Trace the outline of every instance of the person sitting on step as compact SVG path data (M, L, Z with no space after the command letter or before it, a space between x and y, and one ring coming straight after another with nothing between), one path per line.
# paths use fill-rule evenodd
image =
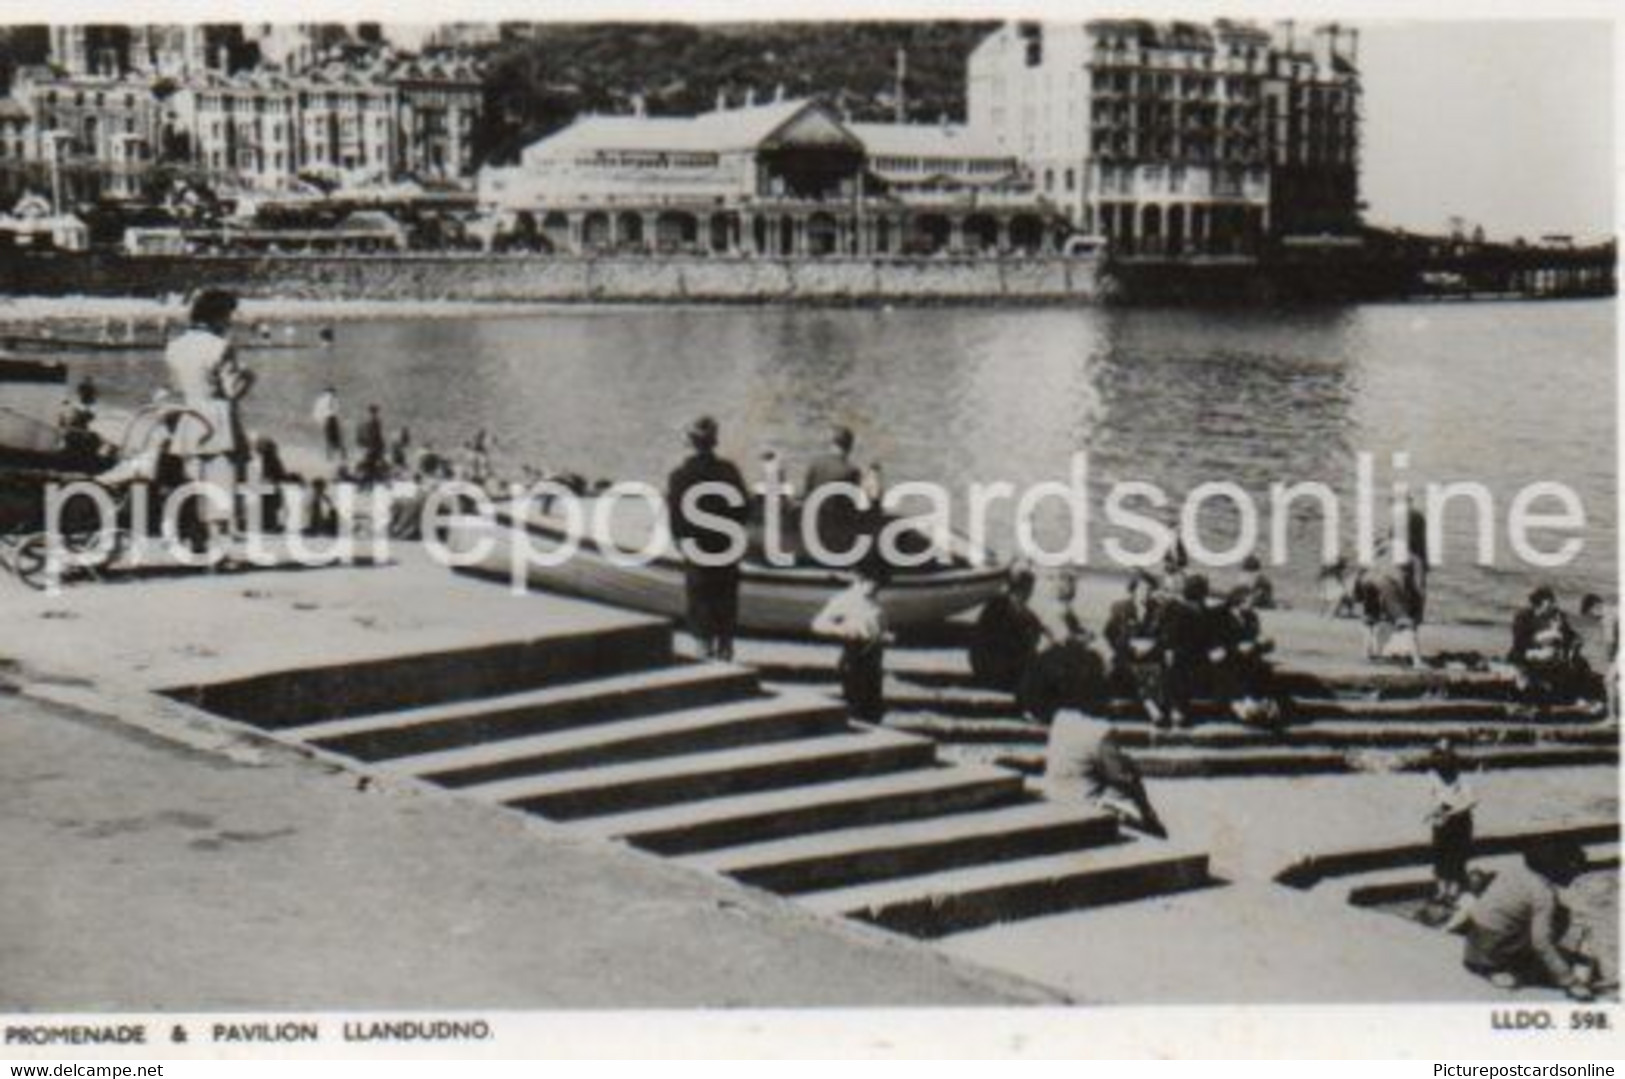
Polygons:
M976 685L1015 694L1038 646L1042 633L1042 627L1031 603L1036 583L1035 575L1026 564L1018 562L1009 566L1004 592L985 603L979 615L967 654Z
M1154 725L1160 726L1165 722L1164 701L1164 673L1158 646L1162 605L1156 580L1149 573L1137 572L1128 580L1127 597L1112 605L1103 634L1111 651L1111 680L1115 694L1137 698Z
M1589 667L1581 654L1581 638L1558 605L1555 594L1549 586L1539 586L1530 593L1526 606L1515 614L1512 624L1512 643L1507 660L1518 670L1518 688L1524 700L1535 703L1554 703L1575 701L1585 695L1590 675Z
M1138 764L1122 748L1117 730L1109 722L1067 709L1056 716L1047 741L1043 786L1046 796L1057 802L1081 803L1105 811L1143 832L1164 839L1169 833L1149 800Z
M1056 577L1048 601L1034 608L1043 632L1017 690L1017 702L1024 714L1042 723L1049 723L1059 709L1064 707L1092 709L1103 699L1106 689L1106 666L1092 648L1093 635L1083 624L1077 609L1077 580L1071 572L1063 572Z

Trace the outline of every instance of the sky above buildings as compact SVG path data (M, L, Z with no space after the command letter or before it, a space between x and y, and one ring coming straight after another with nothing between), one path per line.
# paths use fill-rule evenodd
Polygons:
M1364 103L1362 192L1371 222L1437 232L1456 214L1496 239L1566 232L1579 238L1611 235L1614 225L1614 109L1612 28L1601 22L1463 21L1448 24L1419 22L1363 25L1360 46Z

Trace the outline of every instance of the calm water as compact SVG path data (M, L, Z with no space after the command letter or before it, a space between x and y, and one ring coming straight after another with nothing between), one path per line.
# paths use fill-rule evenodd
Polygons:
M1413 480L1481 480L1495 493L1498 525L1496 566L1469 566L1471 513L1464 503L1446 515L1446 567L1433 578L1441 615L1498 619L1534 579L1551 579L1576 598L1581 589L1613 590L1616 511L1614 303L1392 305L1293 313L1066 310L569 309L543 315L459 321L405 318L343 325L336 350L248 353L262 377L250 409L253 426L295 442L313 442L308 406L324 382L335 382L353 420L369 400L382 404L387 419L446 449L486 426L507 455L600 476L658 479L680 453L682 425L703 411L722 421L726 451L749 467L764 446L778 447L795 474L837 421L858 431L860 459L882 461L888 481L928 479L961 489L969 481L1065 479L1073 451L1088 450L1096 488L1118 479L1153 480L1177 497L1204 480L1227 479L1262 495L1272 481L1323 480L1342 492L1352 490L1355 452L1409 451ZM1581 494L1588 518L1582 559L1563 570L1526 572L1507 548L1504 517L1513 492L1534 480L1560 480ZM71 357L75 370L92 370L115 404L143 401L162 374L155 354ZM1287 594L1307 603L1319 548L1319 518L1306 515L1294 522L1295 564L1276 573ZM993 541L1009 544L1012 515L1007 506L994 516ZM1215 547L1235 526L1226 513L1207 518ZM1054 541L1059 520L1043 518L1041 534ZM1106 530L1096 503L1095 541Z

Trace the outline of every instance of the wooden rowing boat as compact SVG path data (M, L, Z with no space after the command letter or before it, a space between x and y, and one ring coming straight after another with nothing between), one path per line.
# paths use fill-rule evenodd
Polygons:
M601 512L593 499L584 497L582 520L590 526L601 515L606 528L589 527L565 558L568 524L559 516L501 506L492 517L457 516L447 523L447 544L476 573L521 581L533 588L586 598L644 612L681 619L686 607L685 566L676 552L663 552L648 560L634 560L618 552L641 551L658 533L648 502L616 499L612 512ZM1002 590L1007 567L956 535L943 549L932 543L930 565L895 568L879 597L893 629L907 629L940 623L954 614L979 606ZM754 544L742 565L739 612L741 634L796 637L809 635L813 618L850 580L849 572L814 564L772 565ZM914 532L920 544L931 544L924 532Z

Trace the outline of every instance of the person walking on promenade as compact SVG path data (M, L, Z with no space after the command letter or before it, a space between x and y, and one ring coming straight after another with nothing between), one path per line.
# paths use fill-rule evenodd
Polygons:
M367 416L357 428L356 442L361 458L358 468L358 477L361 485L368 486L382 482L388 476L388 448L379 406L375 403L369 405Z
M1161 634L1162 605L1156 594L1157 584L1147 572L1137 572L1127 581L1128 596L1113 605L1109 613L1104 633L1112 658L1111 678L1121 693L1130 694L1139 700L1152 724L1159 727L1166 723L1164 676L1158 645Z
M1468 890L1468 866L1472 850L1476 799L1470 786L1462 775L1461 762L1448 739L1443 739L1436 747L1429 761L1431 808L1427 818L1430 825L1436 901L1454 906Z
M1418 633L1425 619L1429 572L1431 567L1428 539L1428 522L1422 511L1417 507L1414 495L1407 493L1404 502L1404 558L1400 561L1410 612L1411 620ZM1397 549L1399 536L1395 536Z
M810 462L802 489L802 499L809 502L821 488L845 485L846 491L830 492L816 510L816 516L812 524L821 547L832 554L844 554L851 549L857 536L859 516L856 500L860 496L861 471L851 459L856 439L849 428L841 426L833 429L829 451Z
M877 562L865 562L855 569L851 585L831 599L814 619L812 630L816 635L836 639L843 645L838 668L849 714L856 720L877 724L884 718L884 658L886 645L891 641L884 610L878 598L883 582L883 571Z
M734 463L716 454L720 434L716 420L704 415L691 425L686 434L692 453L668 476L666 496L671 535L684 559L688 632L694 636L705 658L732 660L738 617L738 598L742 550L730 551L734 545L725 531L701 520L720 518L744 529L749 498L741 472Z
M1559 893L1582 874L1587 863L1582 849L1570 839L1547 841L1524 852L1524 864L1505 867L1474 902L1466 919L1464 966L1502 989L1512 989L1526 984L1563 989L1572 999L1591 1000L1596 969L1594 961L1579 949L1564 946L1572 918Z
M318 396L312 408L312 417L323 434L326 461L343 465L347 460L339 402L335 388L328 384Z
M412 469L412 440L409 428L403 425L400 429L396 438L391 444L390 451L390 462L393 469L400 475L408 475Z
M1388 562L1389 550L1378 550L1383 563L1360 571L1353 584L1353 593L1365 626L1365 652L1368 660L1381 661L1397 651L1415 669L1424 666L1414 615L1415 609L1403 568Z
M1166 838L1169 833L1149 800L1140 770L1131 756L1122 749L1116 729L1109 722L1069 710L1061 712L1052 723L1046 747L1043 786L1047 797L1060 802L1082 803L1110 814L1152 836Z
M172 451L187 462L190 478L211 488L202 501L201 516L205 530L212 538L229 543L235 518L236 462L248 448L240 444L241 434L236 407L253 385L252 373L240 367L227 335L239 301L231 292L205 288L191 304L189 328L166 345L165 360L170 380L186 408L171 440Z

